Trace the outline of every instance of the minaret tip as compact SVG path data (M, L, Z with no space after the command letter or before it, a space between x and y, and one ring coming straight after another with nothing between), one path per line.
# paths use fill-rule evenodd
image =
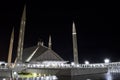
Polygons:
M75 24L73 20L72 30L72 34L76 34Z
M52 46L51 35L49 35L49 39L48 46L49 49L52 49Z

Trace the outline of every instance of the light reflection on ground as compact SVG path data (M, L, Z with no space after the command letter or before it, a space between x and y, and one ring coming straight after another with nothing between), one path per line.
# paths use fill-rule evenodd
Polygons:
M112 75L108 72L105 77L106 77L106 80L113 80Z

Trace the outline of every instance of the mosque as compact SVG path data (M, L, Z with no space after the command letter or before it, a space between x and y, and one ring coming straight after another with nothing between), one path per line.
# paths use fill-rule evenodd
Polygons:
M17 51L17 56L13 64L11 61L12 57L12 53L14 38L14 29L11 36L9 51L8 57L8 61L7 66L8 66L8 70L12 70L12 72L18 72L16 73L23 72L35 73L43 75L45 74L48 75L50 74L55 75L82 75L89 74L104 73L108 71L107 65L101 64L90 64L90 66L88 62L88 64L79 64L78 57L77 40L77 35L75 27L75 23L73 21L72 30L73 48L73 55L74 63L73 61L70 65L68 62L70 61L66 61L62 58L54 51L52 49L52 45L51 36L49 36L49 38L48 47L43 44L43 42L38 42L38 44L34 46L23 49L24 43L25 24L25 22L26 24L26 7L24 7L24 9L21 21L19 36L18 46Z

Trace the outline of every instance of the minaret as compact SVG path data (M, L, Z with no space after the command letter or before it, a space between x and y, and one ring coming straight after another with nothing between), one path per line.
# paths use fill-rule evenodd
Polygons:
M18 62L22 62L22 57L23 51L24 37L25 28L26 14L26 7L25 5L24 9L21 20L20 30L19 35L19 39L17 53L17 60Z
M52 45L51 36L49 36L48 48L51 49L52 49Z
M8 66L10 67L11 66L12 56L13 47L14 37L14 28L13 28L11 36L9 48L8 59Z
M76 31L75 27L75 23L73 21L73 25L72 28L73 26L72 31L73 44L73 50L74 60L75 65L76 64L80 63L78 61L78 54L77 41Z

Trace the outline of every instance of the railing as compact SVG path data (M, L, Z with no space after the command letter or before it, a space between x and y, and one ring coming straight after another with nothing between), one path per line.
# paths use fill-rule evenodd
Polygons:
M102 64L78 64L74 65L68 64L19 64L15 67L19 66L18 67L31 68L106 68L107 66L108 65Z
M108 64L104 63L92 64L61 64L63 63L59 64L43 64L39 63L31 64L33 63L29 64L30 63L26 64L17 64L16 67L21 68L19 67L30 68L106 68L106 67L110 69L112 69L114 66L114 68L120 66L120 62L115 62L111 63L106 63ZM6 64L5 66L0 65L0 69L7 69L8 68Z

